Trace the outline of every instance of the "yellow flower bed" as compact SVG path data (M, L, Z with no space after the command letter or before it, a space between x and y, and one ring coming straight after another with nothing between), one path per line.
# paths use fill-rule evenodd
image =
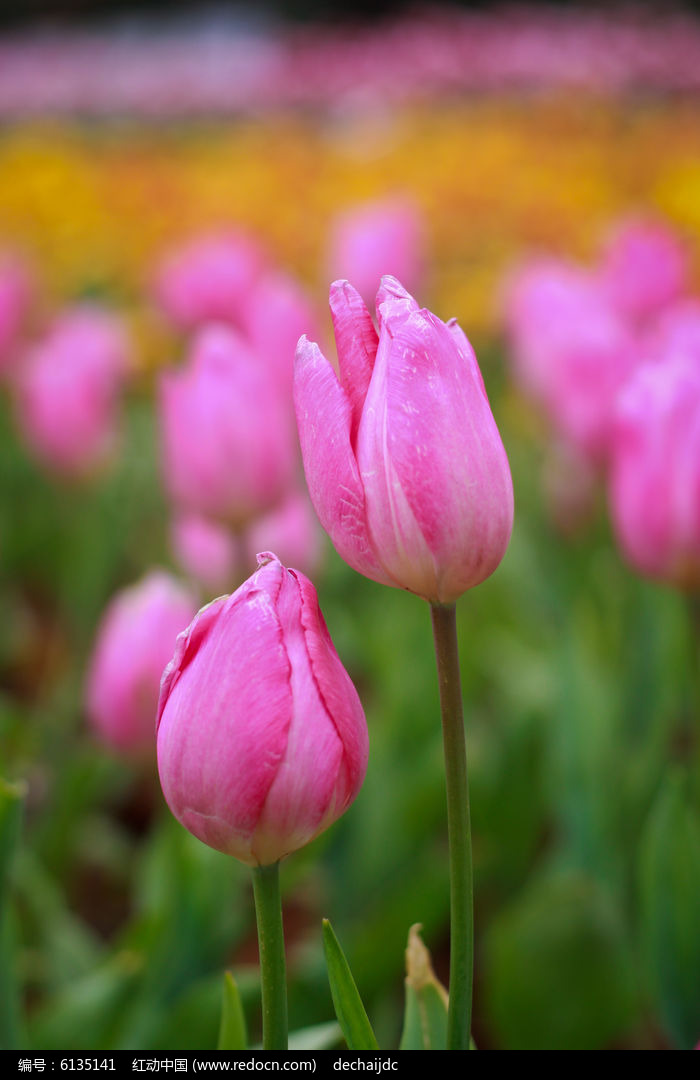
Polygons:
M394 192L409 192L425 212L432 255L427 301L439 296L440 313L455 314L472 333L488 332L494 322L495 295L504 269L519 252L541 246L589 258L609 223L619 215L636 210L656 210L687 231L693 241L700 235L700 115L693 100L616 101L564 96L522 99L486 97L400 111L269 115L226 122L155 125L120 122L87 125L26 123L6 128L0 137L0 246L11 245L32 255L51 304L96 289L139 311L152 264L162 250L182 237L226 223L240 223L261 235L277 258L296 272L325 298L324 250L329 225L339 208Z

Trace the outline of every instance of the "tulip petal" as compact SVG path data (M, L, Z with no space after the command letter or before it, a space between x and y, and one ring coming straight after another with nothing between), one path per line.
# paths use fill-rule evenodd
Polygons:
M384 584L394 584L380 566L372 549L367 530L364 493L350 439L352 412L350 402L330 364L316 344L302 336L298 345L295 372L295 402L302 454L309 493L321 523L330 536L340 556L360 573Z
M337 349L341 385L347 396L352 409L351 444L354 441L371 375L379 340L370 314L359 293L348 281L338 280L331 285L329 299Z
M409 308L403 299L390 298L382 303L383 324L380 345L358 439L358 457L367 500L369 526L375 550L381 551L385 570L428 599L447 602L486 577L502 559L512 526L512 488L506 456L480 380L475 377L473 365L455 333L428 311ZM472 538L468 550L464 550L464 536Z
M284 570L277 561L262 568L231 596L216 601L198 615L187 638L180 643L178 672L164 680L158 732L158 757L162 788L169 805L178 819L208 845L251 863L258 862L252 848L252 837L265 801L286 752L292 712L292 698L290 666L275 605L275 589L281 587ZM219 753L210 753L211 744L221 748ZM245 634L239 633L242 623L248 628ZM259 747L266 748L262 761ZM260 674L251 679L251 670Z

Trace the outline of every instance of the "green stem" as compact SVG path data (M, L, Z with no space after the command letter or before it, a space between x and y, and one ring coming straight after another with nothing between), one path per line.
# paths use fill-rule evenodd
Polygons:
M456 626L456 605L432 604L431 611L439 684L445 763L450 873L450 963L447 1050L466 1050L470 1048L470 1037L473 973L473 894L471 832L465 734Z
M271 865L254 867L252 871L258 933L262 991L263 1049L270 1051L286 1051L288 1047L288 1030L285 951L279 880L279 862Z

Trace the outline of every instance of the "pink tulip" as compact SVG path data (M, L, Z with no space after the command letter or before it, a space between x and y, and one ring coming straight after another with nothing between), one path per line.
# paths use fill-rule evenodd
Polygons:
M598 282L578 267L553 259L537 259L526 265L512 277L506 298L506 321L517 377L526 390L541 402L559 436L582 461L597 467L605 461L610 443L613 411L618 393L639 361L641 350L640 345L628 324L613 307Z
M174 658L164 673L158 710L157 747L159 772L164 795L175 817L201 841L250 865L269 865L311 841L349 808L363 782L368 756L367 728L359 698L333 647L311 582L297 571L285 569L274 554L259 556L260 567L232 596L220 598L198 613L188 630L179 636Z
M103 465L116 448L119 413L119 394L128 363L128 343L123 326L115 317L96 308L83 307L66 312L29 356L17 376L17 407L19 423L27 442L38 458L51 468L70 476L84 475Z
M88 717L94 730L106 743L123 752L137 752L155 745L154 721L161 677L173 651L178 634L188 625L196 608L192 594L165 572L154 571L137 584L118 593L111 601L100 624L88 676L86 700Z
M309 575L317 569L321 556L321 535L316 516L305 492L293 491L281 504L266 515L254 521L244 535L244 544L247 567L254 567L256 552L265 549L279 551L281 560L286 564L294 565Z
M281 272L274 272L261 277L251 294L242 317L242 328L255 353L270 371L281 392L291 401L296 343L302 334L314 331L318 325L318 317L309 298L300 285L290 276Z
M700 365L700 301L688 299L669 306L650 327L645 343L650 359L666 359L675 356L693 358Z
M30 279L26 268L14 258L8 257L0 261L0 371L5 372L12 366L13 353L31 298L32 289Z
M418 208L407 199L387 199L351 208L338 218L332 231L329 267L330 277L351 280L366 303L371 304L374 299L377 283L382 276L391 272L411 289L418 289L422 283L424 267L424 229Z
M359 294L347 281L333 283L330 296L340 371L340 378L316 345L302 337L298 346L295 391L298 424L308 487L317 513L340 555L355 569L376 581L407 589L433 602L448 603L490 575L500 563L510 538L513 516L513 493L508 461L490 408L474 352L456 322L444 323L417 303L393 277L384 277L377 298L379 336Z
M654 315L676 299L686 290L688 273L686 252L679 238L663 222L643 221L629 221L618 229L610 239L603 257L600 273L601 281L612 302L623 315L639 319Z
M224 326L211 326L202 331L195 341L189 361L183 369L164 373L160 386L160 406L164 475L169 494L181 509L225 522L238 530L274 505L288 488L295 473L296 462L291 423L285 402L270 384L269 376L238 333Z
M629 562L643 574L689 589L700 587L700 366L695 360L676 357L666 362L647 364L638 371L623 392L618 405L612 460L610 491L612 517L619 542Z
M185 513L177 516L171 529L172 547L179 564L190 576L216 595L231 587L238 571L237 540L226 526L199 516Z
M154 288L157 301L168 318L181 330L191 330L209 321L221 321L240 325L257 280L263 269L264 259L258 245L249 237L230 230L210 236L196 238L165 258L157 273Z

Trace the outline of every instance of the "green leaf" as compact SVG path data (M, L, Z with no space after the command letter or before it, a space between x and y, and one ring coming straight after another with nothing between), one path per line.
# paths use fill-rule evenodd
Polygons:
M430 955L420 936L421 924L416 924L410 928L406 953L406 966L407 972L405 982L406 991L404 1025L399 1050L446 1050L448 997L446 989L438 980L433 970Z
M245 1018L238 988L232 973L227 971L224 975L224 981L221 1020L218 1041L218 1049L225 1051L239 1051L247 1049L247 1038Z
M15 922L8 897L10 871L19 839L24 796L26 789L24 783L10 784L0 779L0 1049L19 1049L23 1041L19 986L15 977L16 967L15 959L16 939Z
M697 1041L700 1033L700 924L698 900L700 896L700 825L697 814L688 797L685 776L675 772L661 789L642 838L640 856L641 916L648 978L659 1008L663 1024L678 1048L691 1049Z
M310 1051L327 1050L337 1045L342 1037L342 1032L337 1022L333 1021L310 1026L290 1033L288 1047L290 1051Z
M345 956L329 921L323 919L323 940L329 980L336 1015L349 1049L357 1051L378 1050L378 1044Z

